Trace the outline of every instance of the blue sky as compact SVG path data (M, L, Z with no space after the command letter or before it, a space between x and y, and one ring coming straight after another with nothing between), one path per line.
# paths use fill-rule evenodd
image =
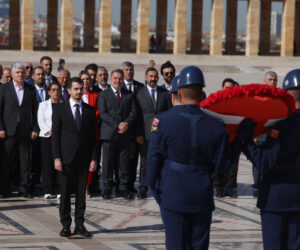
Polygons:
M242 33L245 32L246 26L247 1L243 0L238 0L238 33ZM203 0L203 31L209 31L210 27L210 18L211 0ZM112 0L113 7L112 20L113 24L120 24L120 6L121 0ZM83 18L84 0L74 0L74 16L81 19ZM47 9L47 1L35 1L35 18L37 18L38 14L46 15ZM168 26L173 27L174 9L175 3L176 0L168 0ZM150 0L151 4L150 11L150 25L154 28L156 21L156 0ZM187 29L190 30L191 24L191 14L192 0L187 0L187 9L188 13L187 22ZM282 2L272 2L272 11L277 11L280 15L282 12ZM133 23L136 19L137 7L138 0L132 0L132 19ZM96 9L98 9L99 4L101 0L96 0ZM226 9L224 9L224 16L225 18ZM226 0L224 0L224 4L226 7ZM61 0L58 1L61 3Z

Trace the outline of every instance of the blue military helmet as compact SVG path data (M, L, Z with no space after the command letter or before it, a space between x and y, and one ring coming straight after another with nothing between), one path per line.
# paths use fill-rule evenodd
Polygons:
M290 71L289 71L284 78L282 87L283 89L288 90L293 88L300 87L300 69L295 69Z
M180 72L179 79L178 88L184 87L190 85L199 85L203 87L205 87L205 82L204 77L202 72L199 67L193 66L187 66Z
M178 91L179 76L180 75L176 75L173 79L171 83L172 88L171 89L170 93L177 93Z

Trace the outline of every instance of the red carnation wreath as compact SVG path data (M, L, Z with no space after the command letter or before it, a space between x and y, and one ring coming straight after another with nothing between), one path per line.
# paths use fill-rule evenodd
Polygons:
M295 109L295 102L293 97L285 90L264 84L258 84L252 83L252 84L233 87L218 91L210 95L200 103L200 106L204 112L213 117L223 120L226 126L231 141L235 138L237 129L241 121L246 118L250 118L257 123L254 136L256 137L266 133L269 129L272 126L277 122L286 118L294 113Z

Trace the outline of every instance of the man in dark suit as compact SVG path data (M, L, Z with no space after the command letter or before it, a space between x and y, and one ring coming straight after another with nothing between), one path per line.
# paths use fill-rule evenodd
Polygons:
M35 186L40 183L41 169L41 149L40 138L38 137L32 142L31 155L31 168L30 191L33 192L35 191ZM46 90L45 78L45 74L44 70L42 66L38 66L33 69L32 74L33 85L36 91L36 97L38 105L39 103L49 99L49 96L47 91Z
M57 78L53 75L52 74L52 59L48 56L42 56L40 60L40 64L43 68L45 72L45 80L47 87L50 83L54 82L57 82Z
M144 199L147 197L147 193L148 189L145 183L146 169L146 161L147 153L151 130L151 125L156 114L166 111L171 107L169 92L161 87L156 85L159 79L158 72L155 68L147 68L145 76L146 86L139 90L136 96L138 107L139 114L138 131L137 138L136 136L137 143L141 145L140 148L141 157L140 166L140 184L138 198Z
M138 123L137 119L134 125L132 136L130 144L129 153L129 179L128 190L133 193L138 191L134 188L134 184L136 180L136 175L138 162L139 150L139 146L136 141L137 121ZM133 93L135 97L137 93L143 86L144 88L144 84L135 80L134 77L134 64L128 61L126 61L122 63L122 69L124 73L124 83L121 88L125 88Z
M87 237L91 237L91 233L87 231L84 225L84 214L86 206L85 199L85 195L88 172L95 172L97 165L96 161L98 156L96 121L96 116L95 109L89 105L82 102L83 88L83 82L79 77L74 77L68 83L68 88L71 98L67 101L56 105L53 110L52 121L52 150L55 168L60 174L61 199L59 208L60 218L63 228L59 235L63 237L67 237L71 236L70 227L72 221L71 216L71 194L73 182L75 177L76 192L75 213L75 229L74 234L78 233Z
M26 70L25 83L33 85L34 83L33 79L32 78L33 71L33 67L31 63L29 62L25 62L23 63L25 66Z
M62 69L61 71L60 69L57 79L61 87L62 94L61 96L61 100L64 101L68 101L69 99L69 93L67 88L67 84L70 79L70 72L66 69Z
M0 92L0 138L6 138L5 144L6 150L6 164L1 175L3 184L3 195L8 196L9 192L10 172L12 168L14 159L15 160L17 149L19 153L21 178L20 182L19 193L20 196L29 197L31 196L28 191L29 177L29 155L31 140L36 139L38 135L37 112L37 103L35 90L33 86L24 83L25 77L25 66L21 63L14 63L12 66L12 76L13 80L7 84L3 85Z
M103 198L108 199L112 198L113 171L119 166L120 186L120 195L127 199L131 199L132 196L128 190L128 182L129 178L128 169L128 158L130 141L133 131L132 131L136 118L136 106L134 96L127 89L121 88L123 83L124 75L121 69L112 70L110 79L111 87L101 93L98 99L98 107L101 119L100 136L103 142L103 171L102 169L104 187Z
M161 74L164 80L164 84L160 87L162 87L169 91L171 90L172 86L171 82L175 76L176 72L174 65L169 61L168 61L163 64L162 63L161 70Z

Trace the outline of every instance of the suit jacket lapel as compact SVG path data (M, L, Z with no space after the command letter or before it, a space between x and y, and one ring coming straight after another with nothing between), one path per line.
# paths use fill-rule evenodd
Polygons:
M155 107L153 105L151 97L147 86L145 86L144 90L145 94L144 94L146 99L147 99L148 104L152 107L155 112Z
M24 83L23 86L24 86L24 90L22 102L20 106L22 106L25 101L26 101L27 97L29 94L28 85Z
M157 87L157 94L156 107L156 111L158 109L159 103L161 99L161 96L162 92L161 92L159 87Z
M68 118L71 122L73 125L74 129L78 132L76 124L73 113L71 108L70 103L71 102L67 101L63 104L65 105L66 113L65 111L66 115L70 118Z
M106 90L109 91L109 95L111 99L115 106L117 106L119 109L119 104L118 103L114 92L112 88L110 88Z
M10 82L9 84L9 88L12 95L11 95L15 101L18 106L19 106L19 104L17 94L15 90L13 82Z
M83 125L83 122L86 120L87 112L86 108L85 103L82 102L82 113L80 123L80 131ZM76 126L76 123L75 124Z

